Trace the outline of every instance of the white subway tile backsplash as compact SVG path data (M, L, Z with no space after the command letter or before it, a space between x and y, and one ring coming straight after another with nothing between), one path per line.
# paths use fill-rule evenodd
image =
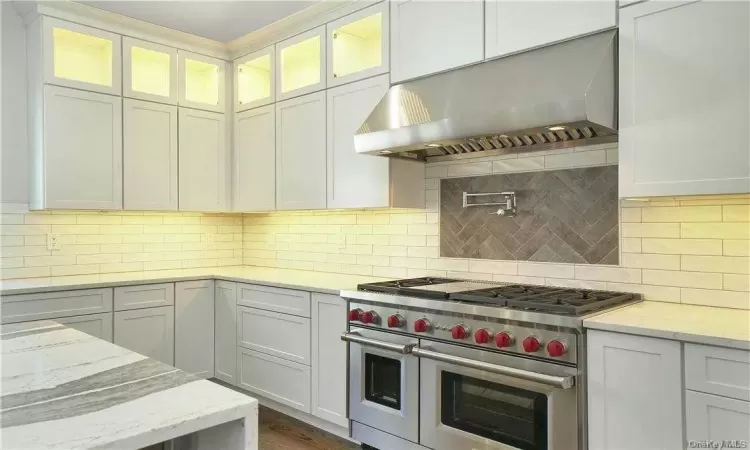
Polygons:
M499 160L492 163L492 172L497 174L498 173L524 172L528 171L541 170L545 168L545 160L544 156L536 156L532 157L529 157L510 159Z
M641 283L641 269L634 269L613 267L593 266L575 265L575 279L625 283Z
M475 162L471 163L463 163L447 166L447 177L459 177L481 175L486 175L492 173L492 162Z
M518 275L539 277L562 278L574 278L574 265L570 264L535 263L522 261L518 261Z

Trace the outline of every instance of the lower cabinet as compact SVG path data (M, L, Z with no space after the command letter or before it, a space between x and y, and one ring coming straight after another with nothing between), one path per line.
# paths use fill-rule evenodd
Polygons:
M589 330L587 348L588 370L588 418L589 450L635 450L650 449L673 450L683 449L683 397L681 347L680 342L638 336Z
M214 300L214 377L230 384L236 384L237 376L237 354L236 350L237 344L237 283L217 280L215 281Z
M700 392L686 391L686 435L688 442L713 441L717 442L726 441L739 441L750 442L750 402Z
M214 376L214 280L209 280L181 282L175 284L175 367L200 377L208 378Z
M348 427L347 410L347 344L340 339L341 334L346 331L347 323L346 301L339 296L314 293L312 297L312 403L311 410L312 414L323 419L344 427Z
M310 319L292 315L241 306L238 312L238 345L252 350L305 365L310 365Z
M310 367L305 365L240 347L237 351L238 371L238 386L290 407L310 414L311 388L310 380L311 372Z
M114 343L128 349L170 365L174 365L174 310L172 306L121 311L114 312Z
M111 342L113 339L113 313L109 312L110 313L95 314L52 319L55 321L66 326L91 335L97 338Z

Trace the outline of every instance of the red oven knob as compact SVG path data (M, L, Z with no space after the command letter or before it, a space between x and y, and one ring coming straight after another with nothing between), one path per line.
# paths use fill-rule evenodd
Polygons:
M515 337L511 334L507 332L502 332L497 334L495 341L497 346L501 348L509 347L515 343Z
M547 345L547 351L550 357L559 357L567 352L567 345L565 341L557 340L551 340Z
M348 316L349 321L360 321L362 317L363 312L361 309L357 308L358 309L353 309L349 311Z
M397 314L391 314L387 319L387 323L388 327L393 328L399 328L404 326L405 322L404 318L401 315Z
M414 331L420 333L427 332L431 329L431 325L429 321L425 318L417 319L414 323Z
M374 311L370 310L371 311L365 312L362 316L361 321L366 324L377 324L380 322L380 318L378 314Z
M533 353L539 351L541 345L538 339L534 336L530 336L525 338L522 344L525 352L529 353Z
M490 331L486 329L479 329L474 333L475 342L479 344L485 344L490 342L491 341L493 336L491 331Z
M469 328L463 324L452 326L451 330L452 338L457 340L461 340L466 339L469 334Z

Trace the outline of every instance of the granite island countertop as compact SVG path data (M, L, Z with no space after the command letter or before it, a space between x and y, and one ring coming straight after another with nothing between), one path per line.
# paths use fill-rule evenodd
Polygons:
M317 292L338 295L341 290L356 290L357 284L378 281L383 281L387 279L370 276L353 275L251 266L231 266L223 267L192 269L128 272L105 274L36 278L0 280L0 295L9 295L59 291L145 284L214 279Z
M2 345L0 397L0 449L106 449L140 448L239 420L244 424L255 422L255 428L246 425L248 442L257 442L257 400L76 330L51 321L0 326Z
M750 311L724 308L652 301L645 301L584 319L584 328L632 334L660 338L677 340L685 342L750 350Z

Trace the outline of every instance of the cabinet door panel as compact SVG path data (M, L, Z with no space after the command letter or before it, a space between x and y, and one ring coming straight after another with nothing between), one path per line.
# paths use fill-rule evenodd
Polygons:
M56 322L106 341L112 342L113 338L113 313L94 314L51 319Z
M237 384L237 371L236 367L237 361L237 283L217 280L215 284L215 340L214 345L215 377L231 384Z
M390 198L390 178L388 158L357 154L354 148L353 136L389 88L388 76L385 75L327 90L327 125L328 129L327 162L327 207L334 208L389 207Z
M178 176L177 107L130 99L125 99L124 108L124 203L125 209L136 210L178 210Z
M178 102L179 106L223 113L225 109L225 99L226 65L225 61L185 51L178 50L178 59L179 80L178 85Z
M750 188L750 110L747 106L750 89L750 3L701 1L668 3L651 1L620 9L619 62L619 161L620 197L631 197L740 193L747 193Z
M174 310L172 306L114 312L114 343L128 349L170 365L174 365Z
M234 72L233 76L234 84L234 111L238 112L272 103L275 101L276 94L275 89L275 47L271 46L265 49L252 53L234 61Z
M462 66L481 61L484 56L484 34L483 30L484 2L478 1L439 1L395 0L391 2L390 18L391 22L391 82L394 83Z
M214 376L214 281L209 279L204 281L194 281L175 283L175 367L197 376L207 378Z
M347 330L347 314L346 303L340 296L312 293L312 413L321 418L348 428L347 409L347 344L340 339L341 334Z
M179 209L185 211L222 211L226 209L227 170L225 114L207 112L183 108L179 108Z
M280 210L311 209L324 209L326 205L326 92L318 92L282 102L276 104L276 194L277 198L276 207Z
M272 355L276 357L306 365L310 365L310 319L251 308L240 307L238 313L238 345L266 354Z
M310 367L290 361L238 347L237 354L239 375L238 386L245 389L306 413L310 413Z
M233 209L238 212L255 211L271 211L275 209L275 172L276 168L275 115L275 108L272 104L264 107L254 109L236 114L234 131L235 135L234 150L235 165Z
M123 37L123 96L143 100L176 105L178 96L177 49L128 37Z
M298 35L276 44L275 48L276 54L276 101L284 100L318 91L326 87L326 39L325 26L321 26Z
M649 448L676 450L683 448L683 432L682 423L683 401L681 350L679 342L645 337L589 330L587 334L588 368L588 429L590 450L638 450Z
M122 99L119 97L47 85L44 90L44 171L42 175L44 184L44 204L46 208L75 209L122 209Z
M686 391L686 435L688 442L711 441L715 442L730 441L739 441L750 442L750 402L732 399L724 397L691 391Z
M511 54L592 33L616 26L616 0L588 1L558 1L552 2L487 0L485 14L485 59Z

